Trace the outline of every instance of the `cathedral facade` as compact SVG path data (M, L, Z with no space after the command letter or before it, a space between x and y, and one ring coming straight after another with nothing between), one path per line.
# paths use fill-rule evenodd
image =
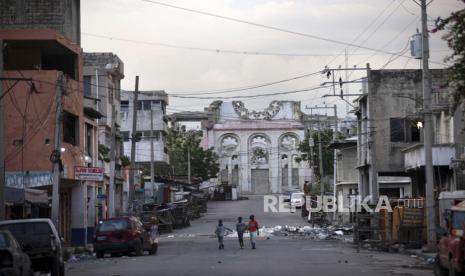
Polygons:
M209 126L204 128L204 145L215 149L219 157L220 167L219 183L235 186L239 194L264 194L281 193L287 190L302 188L304 182L310 178L310 170L307 162L300 160L301 154L298 150L298 145L304 138L305 130L301 120L300 102L288 101L274 101L265 109L261 111L252 111L247 109L242 102L237 101L231 102L215 102L211 104L209 110L214 120L210 122Z

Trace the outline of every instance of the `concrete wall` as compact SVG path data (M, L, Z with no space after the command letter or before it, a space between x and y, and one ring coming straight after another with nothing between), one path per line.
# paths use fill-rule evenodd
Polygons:
M356 145L351 146L353 147L342 148L338 151L337 158L337 182L358 182L358 172L356 168L357 164L357 149Z
M76 44L80 44L80 0L0 0L0 27L8 29L54 29Z
M421 70L371 70L369 73L369 91L368 104L372 106L372 114L369 114L370 122L373 122L373 127L367 131L372 132L375 143L377 159L377 169L380 173L385 172L389 172L404 171L404 160L402 151L400 150L414 144L406 142L391 142L390 118L414 118L420 115L419 111L422 105ZM431 70L433 87L441 87L447 78L446 70Z

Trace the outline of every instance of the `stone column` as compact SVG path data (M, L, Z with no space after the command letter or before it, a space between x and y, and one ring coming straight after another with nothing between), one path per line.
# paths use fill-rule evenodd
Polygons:
M278 184L279 186L278 176L279 178L279 153L277 149L279 148L278 141L274 135L270 135L271 142L271 146L272 147L268 148L269 152L269 159L270 181L270 192L273 193L278 193L279 189ZM277 150L272 150L275 149Z
M291 189L292 187L292 177L293 161L293 156L291 152L289 152L288 155L288 188Z

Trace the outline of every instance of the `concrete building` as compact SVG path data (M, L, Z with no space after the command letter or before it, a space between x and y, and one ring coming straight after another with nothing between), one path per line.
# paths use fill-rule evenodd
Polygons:
M425 195L424 176L423 132L421 128L422 88L421 84L422 78L420 70L369 70L366 83L363 90L364 95L359 98L356 112L358 120L358 148L359 192L362 196L379 194L394 197L421 197ZM446 70L431 70L433 91L435 124L433 128L435 134L433 156L435 171L435 185L447 189L460 186L460 176L450 168L451 159L458 158L463 151L463 134L458 134L462 120L450 117L442 101L446 95L447 81ZM454 140L461 137L461 140Z
M73 43L80 45L80 37L81 33L80 26L80 0L0 0L0 25L2 29L49 29L56 30Z
M115 215L125 213L125 209L123 209L123 188L122 165L121 159L123 155L123 145L120 133L121 119L120 105L121 91L121 81L124 77L124 65L117 55L110 53L84 53L84 96L85 108L94 113L98 122L98 135L97 140L99 156L96 161L98 167L104 168L104 179L98 188L97 194L100 195L100 199L97 203L98 207L97 219L107 218L110 172L110 154L113 124L114 124L117 138L115 144Z
M288 101L273 101L264 111L249 111L240 100L231 102L213 102L207 110L210 120L204 123L204 144L208 147L214 147L219 156L220 170L219 181L224 184L228 184L236 188L239 194L259 194L278 193L295 188L302 188L304 181L310 178L310 171L306 162L296 162L300 154L297 148L299 143L304 139L304 126L301 120L300 102Z
M62 124L57 127L62 128L61 168L60 189L60 205L59 230L65 241L74 244L82 244L88 231L95 224L89 223L87 214L92 213L92 203L88 204L94 182L81 179L76 173L77 168L86 167L88 159L86 153L91 151L87 147L95 149L95 145L87 144L82 134L86 132L86 123L94 126L91 118L85 117L83 103L82 50L54 30L21 29L17 30L1 30L0 39L5 42L4 55L4 77L23 78L33 79L28 81L3 81L4 91L10 90L4 99L5 103L6 184L10 188L46 190L51 196L52 186L52 171L53 165L50 160L54 150L56 120L56 96L58 92L63 94L62 104L63 108ZM49 210L47 207L45 211L37 214L25 212L16 215L16 217L34 216L49 217ZM96 133L91 127L91 133Z
M337 166L335 190L335 196L342 197L344 207L348 208L350 204L351 196L354 196L358 194L359 175L356 168L357 162L357 136L353 136L343 140L334 142L331 146L337 150L336 161ZM354 217L352 213L346 212L341 212L337 214L337 222L341 224L344 223L354 222Z
M155 166L165 166L169 164L169 158L166 146L167 121L166 114L166 107L168 104L168 95L163 91L141 91L138 96L137 111L137 133L138 141L136 144L136 163L140 169L145 168L150 168L151 156L151 145L153 142L153 154ZM133 120L133 115L134 107L133 102L134 92L130 91L124 91L121 96L121 133L123 138L124 150L124 155L131 156L131 143ZM153 136L150 134L153 129Z

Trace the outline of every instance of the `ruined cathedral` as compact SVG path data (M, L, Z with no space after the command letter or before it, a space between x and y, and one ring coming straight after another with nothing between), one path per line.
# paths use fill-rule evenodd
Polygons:
M248 110L242 101L234 101L230 102L213 102L207 110L209 121L203 124L204 138L204 147L213 147L219 156L220 172L218 179L221 184L233 185L239 194L259 194L278 193L297 188L301 189L305 180L309 180L310 170L307 162L299 162L300 153L298 149L299 143L304 139L305 131L300 108L300 102L290 101L274 101L265 109L261 111Z

